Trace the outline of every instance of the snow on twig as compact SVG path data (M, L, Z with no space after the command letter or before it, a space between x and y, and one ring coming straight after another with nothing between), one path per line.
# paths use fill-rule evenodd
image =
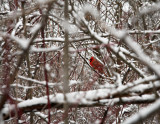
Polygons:
M18 44L18 46L19 44L22 49L26 49L27 48L29 44L29 40L28 40L24 38L20 38L13 35L7 34L9 33L0 32L0 36L4 37L8 37Z
M24 76L18 75L18 79L19 78L23 80L30 81L40 85L44 85L45 86L46 85L46 81L40 81L35 79L29 78ZM76 85L76 84L80 84L82 82L74 80L69 80L69 86ZM48 82L48 86L52 88L54 86L62 86L62 83L56 83ZM27 88L35 88L33 87L28 87L24 86ZM23 87L22 85L18 85L18 86ZM14 86L14 85L13 84L13 86Z
M71 107L87 107L98 106L102 106L118 104L134 103L138 104L139 103L149 103L155 101L156 97L153 93L153 95L146 95L138 96L126 97L109 99L93 100L97 93L100 95L104 95L106 93L106 89L102 89L100 90L86 91L67 93L66 95L68 102ZM47 100L47 96L44 96L44 97L29 99L31 100L26 100L21 102L17 104L18 110L19 110L24 113L26 112L37 111L45 108L46 110ZM63 108L63 104L65 103L64 96L62 93L58 93L58 94L49 96L51 105L51 107L59 108ZM10 118L10 117L9 113L13 111L14 111L15 105L9 105L4 108L3 107L2 113L4 117L4 119ZM14 116L13 114L12 116Z
M123 124L136 124L143 121L144 120L149 117L153 115L158 111L159 111L160 107L160 99L159 99L154 103L141 110L137 113L134 115L133 115L123 122Z
M141 61L151 70L156 73L156 74L160 79L160 73L159 69L160 71L160 66L156 64L153 64L151 61L152 59L144 53L140 45L133 40L132 38L127 35L125 31L116 30L114 27L110 28L108 26L108 29L111 33L112 34L118 38L123 40L120 41L122 41L133 50L138 57L140 61ZM119 31L119 33L116 32Z
M56 46L52 46L47 48L39 48L32 46L30 50L30 52L48 52L57 51L61 49L61 48Z

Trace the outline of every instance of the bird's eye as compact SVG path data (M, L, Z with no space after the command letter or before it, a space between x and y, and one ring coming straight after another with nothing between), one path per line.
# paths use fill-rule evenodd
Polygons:
M94 59L90 59L90 63L92 60Z

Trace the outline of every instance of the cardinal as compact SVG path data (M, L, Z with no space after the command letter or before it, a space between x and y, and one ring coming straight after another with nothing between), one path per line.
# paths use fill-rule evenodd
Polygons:
M92 56L89 61L90 61L90 65L97 71L101 74L104 74L104 65L98 60Z

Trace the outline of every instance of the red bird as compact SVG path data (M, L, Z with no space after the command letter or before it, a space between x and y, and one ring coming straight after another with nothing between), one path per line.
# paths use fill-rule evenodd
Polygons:
M99 61L95 58L93 57L91 57L89 61L90 61L90 65L96 70L100 73L103 74L104 74L104 70L102 69L104 69L104 65Z

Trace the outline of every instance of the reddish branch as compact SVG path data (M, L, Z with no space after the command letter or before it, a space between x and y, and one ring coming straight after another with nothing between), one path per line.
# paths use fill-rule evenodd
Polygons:
M49 88L48 84L49 80L48 79L47 70L45 66L46 66L46 54L44 51L43 55L44 65L44 73L46 84L46 92L48 103L47 101L48 111L48 124L50 124L51 120L50 110L51 106L49 96L50 95L49 92ZM44 34L44 30L48 17L47 15L50 9L51 9L51 5L47 5L49 6L48 9L47 13L46 13L43 15L44 19L43 17L44 20L43 25L41 29L41 34L43 41L42 47L45 48L46 44L45 43L44 37L45 38Z
M51 106L49 96L49 90L48 81L47 70L45 66L46 66L46 55L44 51L43 55L44 65L44 73L46 84L46 91L48 103L47 105L48 107L48 124L50 124L50 110ZM41 35L43 39L43 46L41 47L45 48L44 34L44 29L45 28L41 29Z

